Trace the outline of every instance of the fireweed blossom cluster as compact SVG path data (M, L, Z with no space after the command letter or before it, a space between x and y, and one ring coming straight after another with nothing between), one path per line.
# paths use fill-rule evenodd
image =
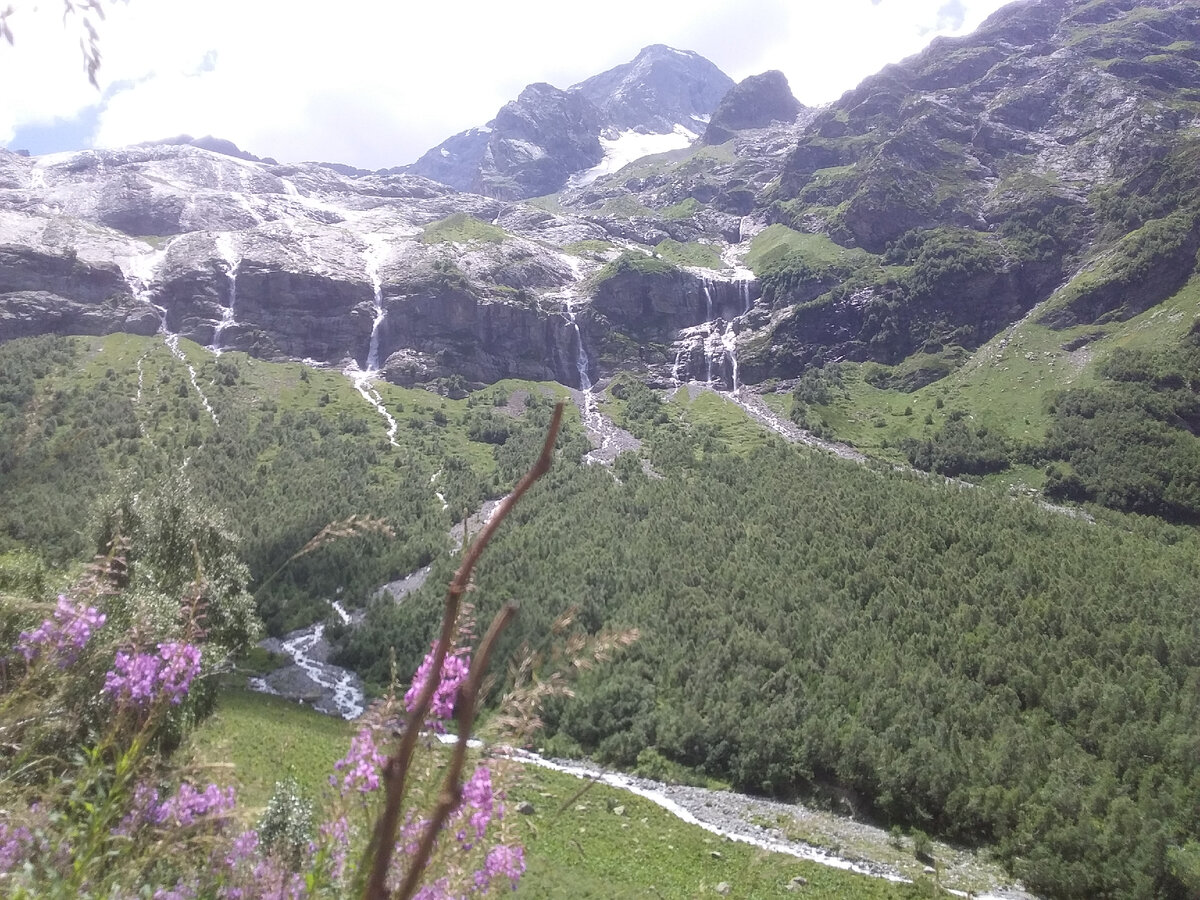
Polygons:
M377 750L371 730L364 727L352 740L349 751L345 757L334 764L335 773L342 773L340 784L336 774L330 775L329 782L331 786L339 787L343 796L353 793L367 794L376 790L380 784L380 770L387 757Z
M171 641L158 643L154 652L117 651L99 690L117 709L139 709L134 741L126 717L105 739L105 753L91 756L101 768L113 757L130 773L127 791L116 807L102 814L101 843L81 850L42 828L0 823L0 880L36 896L43 876L70 881L72 871L88 871L91 863L80 864L78 855L95 853L96 861L126 857L132 849L150 843L181 866L126 895L115 888L111 896L180 900L203 897L219 900L302 900L343 895L363 877L357 870L359 849L369 832L368 819L383 801L382 770L388 757L376 744L377 732L365 727L352 739L346 756L336 763L328 781L338 794L297 858L289 858L267 843L257 830L236 833L229 828L236 816L234 791L212 784L202 787L185 782L165 797L145 775L152 769L143 738L161 726L171 705L182 703L201 670L202 648L191 643ZM487 765L479 765L461 787L461 799L437 839L424 884L415 895L426 899L477 896L514 890L525 867L522 847L503 843L504 806ZM27 661L54 660L66 676L106 617L98 609L60 597L53 615L32 631L22 632L15 648ZM470 668L470 649L459 646L446 655L426 726L443 733ZM428 820L415 810L407 814L393 857L390 881L395 886L414 863ZM432 649L415 675L404 703L410 714L433 669ZM95 769L81 777L107 783L113 775Z
M180 703L200 670L201 650L194 645L176 642L157 644L158 654L117 652L112 670L107 671L103 690L120 701L136 707L146 707L159 698L166 698L173 706Z
M93 633L105 623L107 617L94 607L74 603L64 595L59 595L54 613L34 630L21 632L15 649L28 664L42 656L55 659L61 669L76 661L80 652L90 639Z
M459 688L468 677L470 666L470 656L465 648L453 648L444 657L440 679L432 700L427 726L439 732L444 731L444 722L452 717ZM411 686L404 696L405 709L410 713L415 709L418 698L426 683L432 669L436 646L435 642L415 674Z
M157 789L145 784L138 784L129 811L118 826L112 830L115 835L131 836L138 827L146 825L183 828L202 823L220 824L236 805L234 788L221 789L217 784L210 784L201 791L185 781L178 789L175 795L161 801Z

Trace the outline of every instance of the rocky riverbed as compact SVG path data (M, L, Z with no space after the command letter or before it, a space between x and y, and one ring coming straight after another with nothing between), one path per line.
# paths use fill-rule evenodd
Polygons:
M676 816L724 838L860 874L895 881L908 881L935 871L914 856L910 839L897 840L883 829L848 817L798 804L753 797L734 792L684 785L672 785L601 768L585 761L546 758L522 751L509 751L512 759L597 781L651 800ZM983 900L1035 900L1034 895L1009 882L1001 867L974 852L933 841L931 855L936 862L938 883L957 894Z

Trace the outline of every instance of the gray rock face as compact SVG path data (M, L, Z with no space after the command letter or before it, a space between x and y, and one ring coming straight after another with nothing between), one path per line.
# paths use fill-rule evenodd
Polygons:
M492 124L479 128L473 128L452 136L424 154L405 170L463 191L469 191L476 187L484 167L492 132Z
M720 144L732 138L734 132L752 128L762 128L776 122L787 123L794 121L804 106L792 95L786 78L781 71L773 70L755 76L751 76L736 85L722 98L703 136L704 144Z
M1200 188L1194 138L1200 111L1200 14L1185 0L1044 0L1004 8L971 37L936 41L924 52L881 71L824 109L800 109L777 74L758 75L735 88L701 57L659 46L568 91L532 84L487 127L455 136L409 170L373 173L327 164L280 165L251 158L220 141L163 144L31 159L0 150L0 340L47 331L168 331L210 347L378 370L410 384L456 374L480 383L514 375L577 384L581 339L593 381L618 368L632 368L666 385L691 378L733 383L736 351L741 384L795 375L814 362L840 359L894 362L913 352L976 347L1083 271L1087 273L1043 321L1066 326L1131 315L1162 299L1191 275L1199 242ZM725 94L709 134L723 143L685 149L587 180L568 176L595 164L615 132L701 126ZM757 258L763 300L742 265L755 235L775 223L797 231ZM512 199L557 191L558 195L528 204Z
M634 60L588 79L570 88L590 100L597 107L606 126L617 129L667 134L678 123L699 134L703 132L710 116L733 84L732 80L715 65L698 54L657 44L644 48Z
M478 192L503 199L515 199L551 193L561 187L571 173L587 168L599 162L603 155L599 139L602 123L597 109L582 96L543 83L527 86L516 100L502 107L492 125L493 133L478 181Z
M635 59L563 91L544 83L529 85L487 125L456 134L423 155L416 163L401 170L442 182L455 188L511 201L549 194L561 189L570 175L593 167L604 157L599 137L627 131L666 134L681 126L701 134L710 115L733 82L712 63L695 53L655 45L642 50Z

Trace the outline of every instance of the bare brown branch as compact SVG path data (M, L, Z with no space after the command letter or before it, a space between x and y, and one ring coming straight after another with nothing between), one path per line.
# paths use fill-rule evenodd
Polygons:
M462 772L465 764L467 745L476 715L481 683L485 676L498 637L516 615L516 604L508 603L497 614L476 653L466 682L461 686L455 710L458 736L437 805L423 834L417 851L401 885L396 893L397 900L410 900L420 883L422 873L433 851L435 841L450 815L462 800Z
M555 407L544 445L537 461L500 505L474 542L465 548L463 558L447 590L439 638L430 661L429 675L415 703L397 747L384 766L385 802L363 858L371 860L371 869L364 893L366 900L385 900L387 896L386 879L392 856L396 834L407 786L407 776L417 742L439 683L446 654L453 643L462 597L466 592L476 563L491 538L515 505L529 489L550 467L563 413L562 402ZM468 737L460 734L460 743Z

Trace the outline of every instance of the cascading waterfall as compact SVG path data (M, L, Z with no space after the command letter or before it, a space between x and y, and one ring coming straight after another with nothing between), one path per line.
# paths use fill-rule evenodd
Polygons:
M582 416L585 427L600 438L600 445L584 457L588 463L599 462L604 463L610 459L609 452L613 445L616 430L605 418L598 408L589 373L590 361L586 351L574 309L572 298L564 299L564 309L568 324L574 331L577 346L576 365L583 401Z
M735 271L736 278L720 281L736 292L741 312L735 313L725 311L734 304L722 301L719 309L716 293L716 280L703 275L699 276L705 307L706 320L698 325L680 330L676 343L676 354L671 374L672 382L677 388L682 382L681 372L691 380L692 365L684 365L694 350L703 353L705 362L705 384L710 387L725 379L724 371L728 371L733 394L737 394L741 389L739 364L737 353L737 321L751 311L754 305L752 273L739 267ZM725 315L736 315L731 319L726 319Z
M153 302L153 295L150 288L155 274L165 257L173 240L160 249L135 257L124 259L121 267L126 282L135 298L155 310L159 320L159 331L172 355L185 365L191 385L196 392L202 405L215 425L219 425L219 419L207 396L199 385L196 370L179 347L179 335L170 331L167 322L167 309Z
M382 236L370 234L367 238L367 248L364 253L367 273L372 285L375 314L364 368L354 359L344 372L359 393L387 422L387 435L390 446L399 447L396 437L399 424L386 408L381 395L372 385L379 372L379 329L386 316L382 300L382 277L380 271L381 260L385 249Z
M585 394L590 396L593 385L588 374L588 370L590 362L584 345L580 331L573 312L570 312L570 320L576 336L577 346L576 368L579 376L580 388Z
M237 274L241 263L231 234L225 233L218 236L217 241L218 252L225 263L225 271L229 280L228 297L228 305L222 308L222 315L215 328L209 349L217 355L221 353L221 341L224 331L231 325L237 325L235 317Z
M729 361L732 375L732 391L735 395L739 393L738 374L738 362L736 354L736 334L734 328L734 323L730 320L721 336L721 342L726 357Z
M675 387L679 387L681 384L680 373L683 357L687 349L681 346L677 351L672 370L672 381Z
M364 253L367 273L372 285L374 310L374 315L365 368L368 373L376 373L379 369L379 349L380 327L386 317L382 294L382 279L380 269L385 248L381 236L373 235L367 238L367 248Z

